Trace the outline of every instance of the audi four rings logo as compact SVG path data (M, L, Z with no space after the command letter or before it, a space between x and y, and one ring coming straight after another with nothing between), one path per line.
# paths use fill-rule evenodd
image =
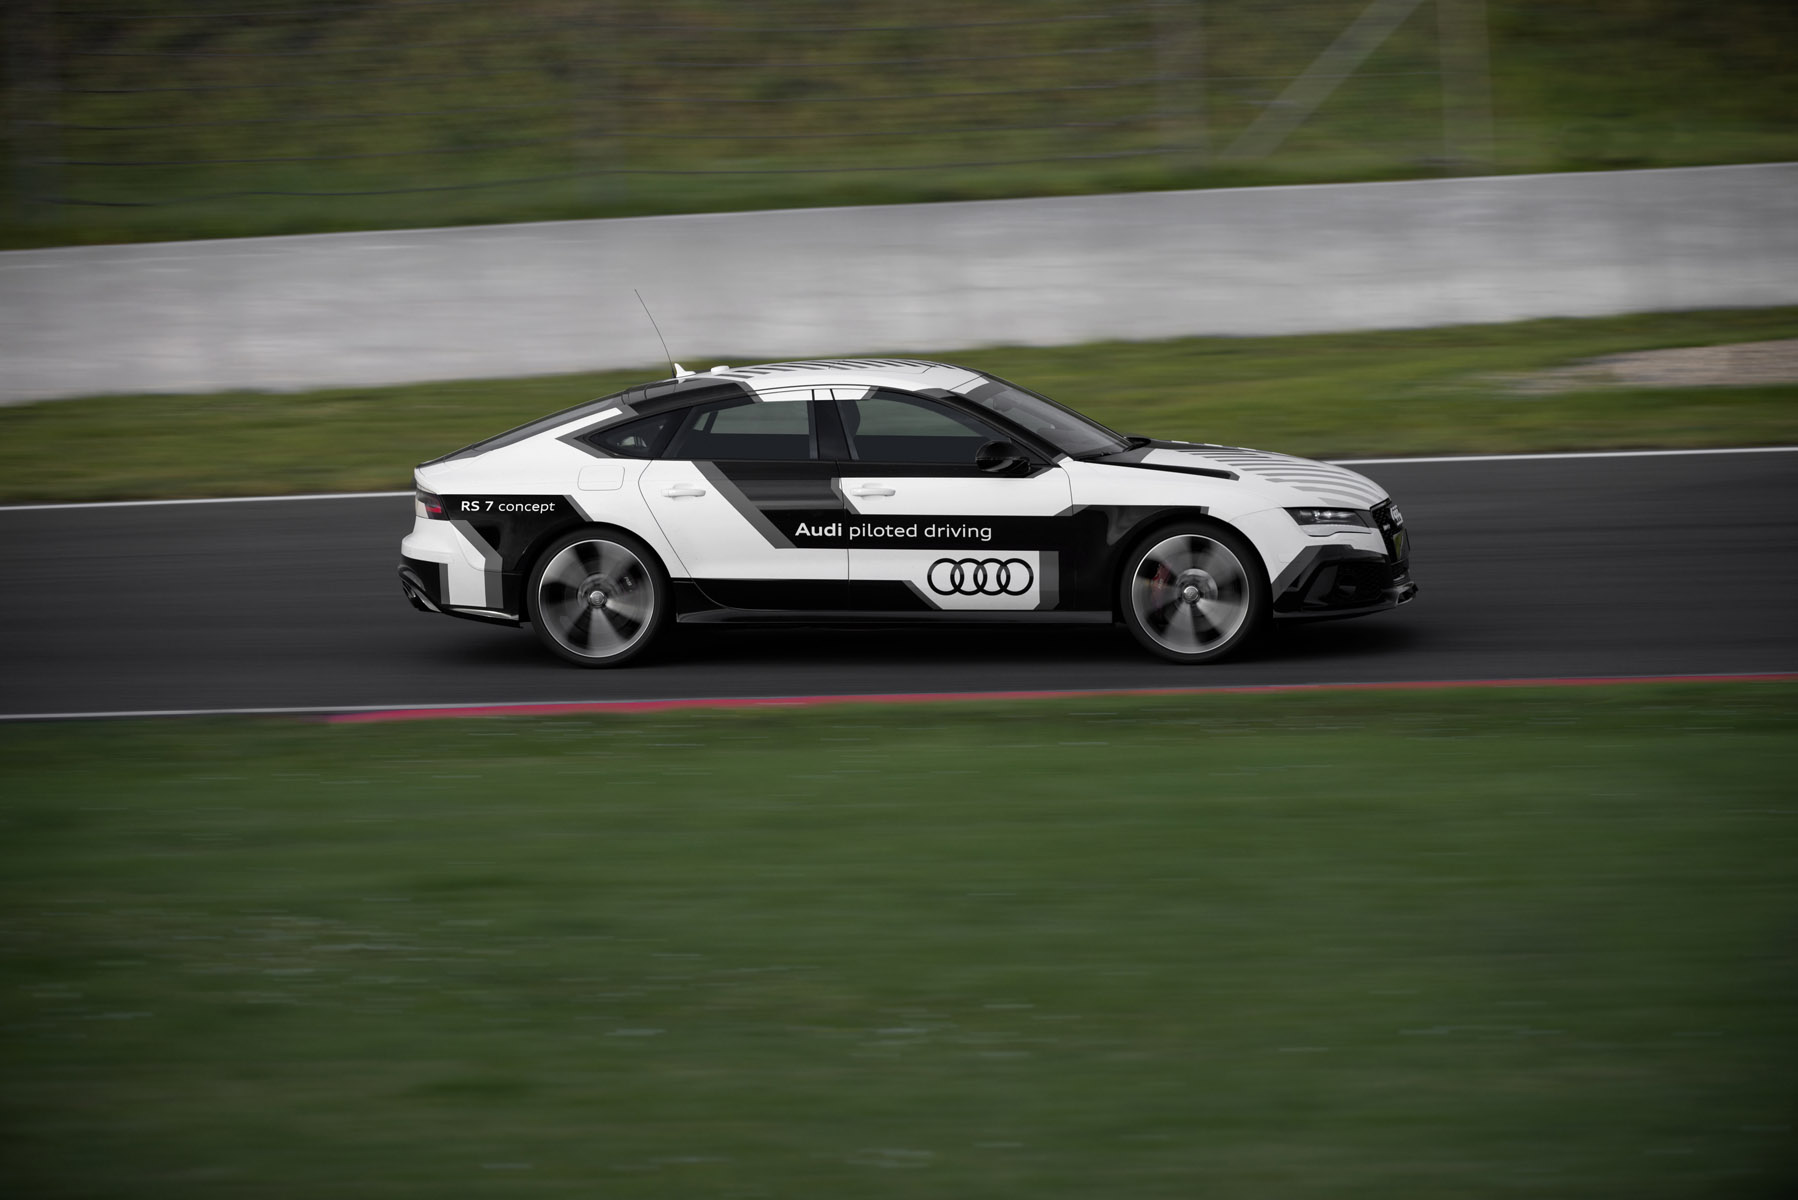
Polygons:
M1014 596L1026 594L1034 584L1034 571L1030 564L1021 559L943 559L935 560L927 572L927 582L932 591L940 595L961 595Z

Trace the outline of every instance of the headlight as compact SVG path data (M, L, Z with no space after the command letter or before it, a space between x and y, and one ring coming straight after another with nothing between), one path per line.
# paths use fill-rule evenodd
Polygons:
M422 489L414 489L414 504L415 516L422 519L442 519L444 514L443 504L440 497Z
M1367 511L1335 508L1290 508L1286 510L1299 526L1342 525L1374 528L1371 516Z

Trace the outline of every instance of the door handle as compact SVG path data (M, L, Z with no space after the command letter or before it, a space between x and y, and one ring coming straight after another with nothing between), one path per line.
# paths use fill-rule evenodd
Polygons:
M858 498L877 497L888 497L896 494L893 488L877 485L862 485L850 490L849 494Z
M662 494L667 497L674 498L686 498L701 497L707 494L707 490L687 484L680 484L663 489Z

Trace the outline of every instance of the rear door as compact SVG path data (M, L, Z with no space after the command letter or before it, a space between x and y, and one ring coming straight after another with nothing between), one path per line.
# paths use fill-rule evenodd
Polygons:
M644 499L690 576L715 604L748 609L838 609L844 607L849 552L818 531L840 526L846 512L832 485L836 462L820 452L818 415L808 388L703 403L685 411L662 457L644 471L639 481Z
M970 413L940 399L884 389L834 389L833 402L842 426L845 454L839 485L848 511L845 528L852 606L864 610L1018 611L1056 608L1061 555L1071 497L1066 472L1046 458L1033 458L1028 476L999 476L981 472L973 462L982 444L1011 438Z

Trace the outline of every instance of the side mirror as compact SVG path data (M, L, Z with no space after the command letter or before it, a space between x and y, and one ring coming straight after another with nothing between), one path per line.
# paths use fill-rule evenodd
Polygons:
M1006 441L996 440L982 445L976 454L974 462L978 470L984 473L1005 476L1014 476L1028 474L1032 465L1024 451L1014 444Z

